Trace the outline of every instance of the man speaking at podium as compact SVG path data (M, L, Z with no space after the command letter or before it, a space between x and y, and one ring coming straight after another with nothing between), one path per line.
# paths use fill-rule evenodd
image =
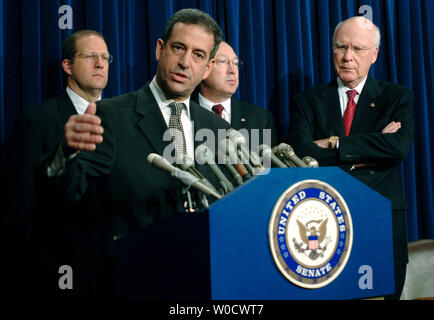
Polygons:
M205 128L211 130L218 138L217 129L228 129L229 125L221 118L190 100L190 96L194 89L209 73L214 62L214 57L222 37L221 29L209 15L196 9L183 9L173 15L166 26L162 38L156 42L156 57L158 64L156 75L150 83L137 91L117 97L90 104L85 114L70 117L65 127L65 136L64 140L42 166L46 177L41 180L52 184L54 188L62 188L67 201L72 202L78 201L83 196L90 181L95 181L101 201L106 213L103 221L108 221L110 228L107 233L107 254L112 254L113 240L170 215L175 212L182 210L181 184L168 173L152 166L146 159L151 152L162 155L171 143L163 138L174 121L178 126L178 132L182 133L181 140L174 136L176 155L184 154L194 159L194 135L199 130ZM89 221L95 217L88 217Z
M350 174L392 201L392 211L395 275L395 298L399 299L405 280L406 265L408 260L405 209L406 205L403 195L400 171L400 165L410 151L414 134L413 105L413 94L408 88L373 79L368 75L370 67L376 61L380 44L380 30L371 21L363 17L354 17L339 23L333 36L333 60L337 78L329 83L313 87L294 97L291 113L289 133L289 141L299 156L312 156L323 166L339 166Z

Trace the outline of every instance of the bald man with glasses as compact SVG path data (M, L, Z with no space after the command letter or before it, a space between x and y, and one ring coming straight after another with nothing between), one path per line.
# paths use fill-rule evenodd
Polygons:
M216 113L229 123L235 130L246 129L249 133L249 141L252 142L251 137L251 129L259 129L259 144L266 143L264 139L264 129L270 129L270 142L272 146L278 144L278 134L274 119L271 112L259 107L237 99L233 96L236 92L239 85L239 71L243 65L242 61L238 57L231 46L226 42L222 41L216 55L216 61L208 77L202 81L199 87L199 94L192 96L203 107Z

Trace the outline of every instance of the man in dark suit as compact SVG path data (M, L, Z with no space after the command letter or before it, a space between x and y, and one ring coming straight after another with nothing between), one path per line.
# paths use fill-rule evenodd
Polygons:
M201 82L198 95L196 99L202 107L215 112L228 122L235 130L245 129L248 131L249 142L254 142L251 140L252 134L251 129L259 129L259 144L266 143L263 139L263 129L270 129L268 143L272 146L278 144L278 134L274 119L271 112L259 107L243 101L240 101L233 97L239 85L239 72L242 62L235 53L232 47L227 43L222 41L216 55L216 61L212 70L206 79Z
M414 134L413 105L413 94L408 88L373 79L368 74L371 65L376 61L380 43L380 31L371 21L362 17L353 17L337 25L333 38L334 52L333 57L337 78L328 84L316 86L294 97L294 102L291 106L291 119L289 131L289 143L294 147L296 154L302 156L309 155L317 159L322 166L338 166L386 197L391 199L394 247L395 277L395 298L399 299L405 279L406 265L408 261L405 209L400 172L400 165L410 151Z
M54 226L54 221L63 219L59 212L69 210L54 192L48 201L36 198L34 176L43 155L57 146L63 135L65 123L71 115L84 113L89 102L101 99L101 94L107 83L109 64L113 58L108 52L104 37L98 32L91 30L81 30L66 38L62 45L62 67L67 77L67 86L65 91L57 97L26 109L17 120L13 136L9 143L8 158L10 171L9 196L8 202L10 206L6 220L6 229L8 233L7 249L10 254L8 261L8 295L14 295L25 296L26 294L43 295L45 285L57 288L58 270L61 265L66 263L73 264L73 253L68 254L66 249L62 248L64 255L63 263L59 261L57 265L48 266L39 260L51 252L54 246L71 246L66 241L67 236L57 237L57 245L49 244L47 239L55 233L60 234L61 230ZM41 283L47 279L38 272L51 273L52 282ZM51 260L57 260L50 254ZM74 211L80 210L76 207Z
M62 189L67 201L72 203L81 200L91 182L95 183L105 214L104 218L111 227L106 236L106 255L113 255L113 240L128 234L183 209L183 203L180 183L168 173L152 166L147 160L149 153L172 154L174 144L170 141L173 136L176 154L181 153L177 143L177 136L171 134L172 117L177 116L182 126L186 154L194 159L194 147L201 142L194 139L195 133L199 130L208 129L209 133L217 137L218 129L228 129L228 124L213 113L203 109L190 99L191 92L209 72L214 62L214 57L222 36L221 29L209 15L196 9L183 9L174 14L167 24L163 37L156 42L156 57L158 64L156 75L150 83L137 91L117 97L90 104L85 114L71 116L65 127L65 139L59 145L55 154L48 157L42 174L49 177L45 182L53 185L53 189ZM181 107L179 116L175 110L177 105ZM197 167L206 175L206 167Z

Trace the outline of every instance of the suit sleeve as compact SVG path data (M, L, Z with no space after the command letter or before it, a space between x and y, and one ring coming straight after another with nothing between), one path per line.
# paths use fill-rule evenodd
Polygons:
M53 160L55 152L45 155L39 170L40 177L39 180L44 189L55 188L61 191L67 203L73 203L82 199L86 192L90 179L101 177L110 173L114 164L116 155L116 142L112 117L104 108L99 106L98 110L98 114L101 118L101 122L104 129L103 140L102 144L97 144L96 150L92 152L86 151L82 151L75 157L71 160L67 162L65 166L57 176L51 177L47 177L47 168Z
M28 113L24 112L19 118L16 123L14 134L9 143L6 155L7 157L8 171L6 175L8 183L8 203L11 215L10 217L11 221L21 222L25 221L30 214L34 198L35 190L34 184L35 180L34 177L41 158L42 143L40 133L31 117Z
M309 103L304 95L296 95L291 103L290 118L290 124L288 134L288 142L293 148L298 157L310 156L316 159L321 166L332 166L337 165L337 151L321 148L314 143L315 137L315 115Z
M385 164L386 163L397 164L404 160L408 153L410 152L414 135L414 129L413 106L414 98L411 90L405 88L402 93L395 101L390 103L387 107L388 116L386 117L391 121L401 122L401 127L396 133L386 134L380 133L382 131L345 137L341 137L339 141L339 158L340 162Z

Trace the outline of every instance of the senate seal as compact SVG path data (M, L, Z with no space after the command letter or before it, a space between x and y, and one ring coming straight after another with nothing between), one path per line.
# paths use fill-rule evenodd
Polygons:
M274 206L269 225L269 240L273 258L279 270L288 280L297 285L304 288L314 289L326 286L337 278L344 268L351 252L353 237L353 230L350 212L346 203L341 195L330 185L318 180L305 180L292 185L283 193Z

